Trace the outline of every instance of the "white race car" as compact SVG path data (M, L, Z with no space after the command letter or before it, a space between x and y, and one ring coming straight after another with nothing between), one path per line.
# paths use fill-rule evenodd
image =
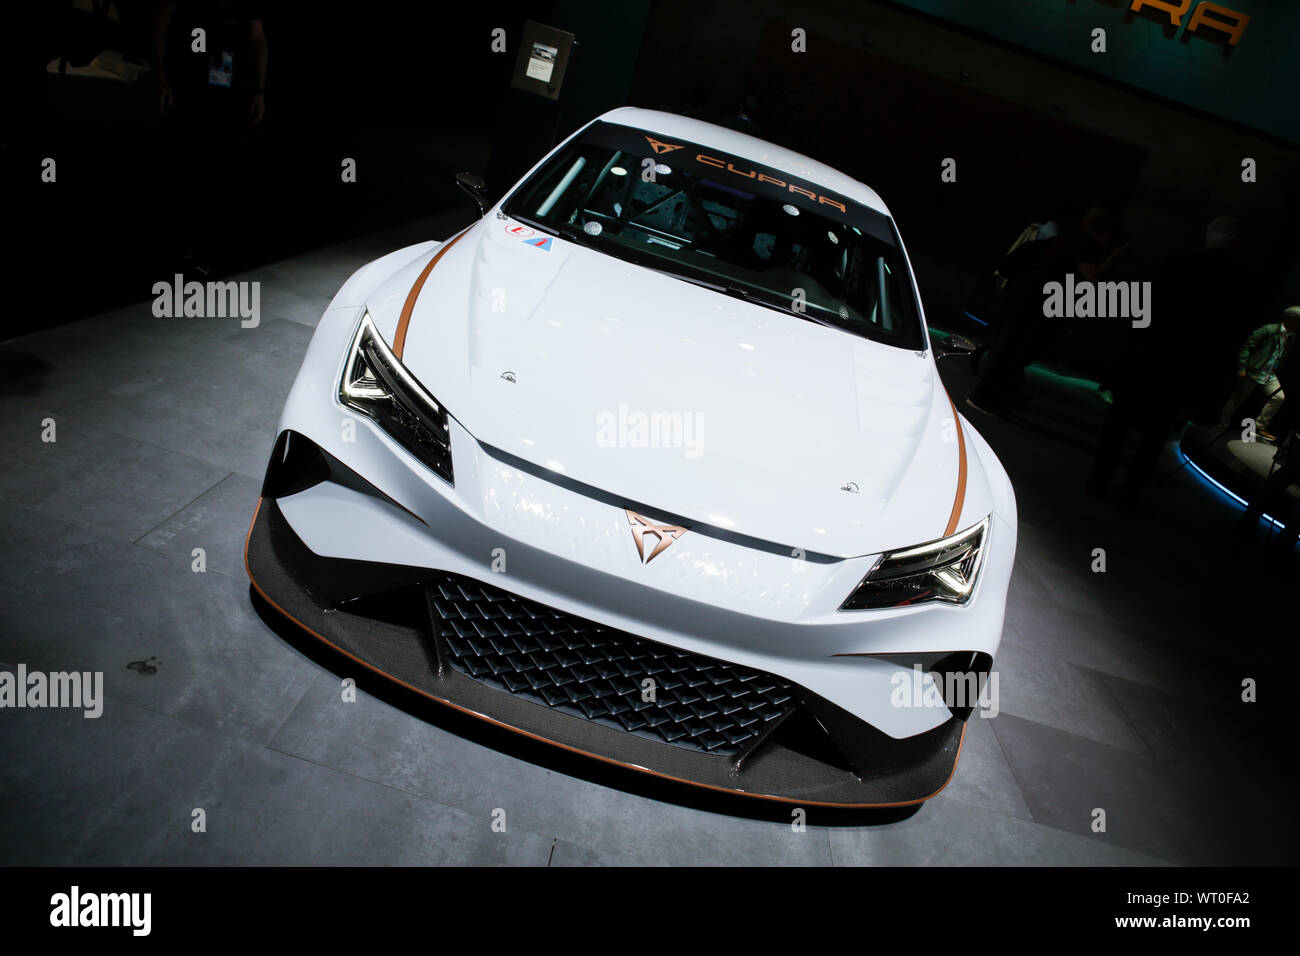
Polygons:
M507 728L611 763L698 786L800 804L858 807L913 804L937 794L953 773L975 693L999 645L1016 540L1016 506L1008 476L988 446L959 414L941 383L910 264L891 215L874 191L823 164L738 132L673 115L629 108L606 113L553 150L495 205L479 196L483 217L451 239L406 247L366 265L346 281L322 317L288 399L245 552L253 587L286 617L357 662L435 700Z

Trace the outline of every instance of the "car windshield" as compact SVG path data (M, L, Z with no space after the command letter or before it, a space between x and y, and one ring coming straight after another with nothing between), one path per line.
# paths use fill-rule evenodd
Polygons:
M781 171L713 149L619 125L597 121L529 177L504 204L503 212L519 221L606 253L737 297L894 346L918 350L925 347L910 276L891 219L845 197Z

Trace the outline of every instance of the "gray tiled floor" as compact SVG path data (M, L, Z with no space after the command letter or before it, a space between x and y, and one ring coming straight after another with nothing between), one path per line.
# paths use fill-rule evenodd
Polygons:
M136 544L165 553L184 562L193 563L194 549L202 549L207 570L220 572L241 580L245 578L243 551L247 529L241 518L251 515L259 497L260 481L241 474L231 473L189 504L137 540Z
M409 242L446 235L464 219L459 215L402 227L249 272L263 284L261 324L248 330L231 320L153 318L147 302L0 345L32 374L0 385L0 666L105 671L107 706L99 721L60 711L0 711L0 863L496 863L530 865L679 864L1140 864L1291 860L1297 838L1279 743L1280 705L1241 703L1241 680L1253 675L1278 703L1286 695L1267 679L1295 665L1295 635L1274 622L1271 585L1224 567L1213 545L1234 514L1183 473L1162 484L1140 512L1120 512L1079 495L1087 455L1071 432L1060 441L1006 422L976 418L1018 485L1022 530L999 669L1002 714L972 720L956 777L944 793L912 814L853 821L815 820L801 833L780 813L734 815L504 751L363 687L354 703L342 699L343 671L330 671L264 624L249 602L241 548L281 405L321 309L344 278L370 258ZM964 369L956 362L943 370L955 395L965 394ZM1107 573L1090 569L1095 547L1107 549ZM39 440L45 418L57 422L57 442ZM206 833L190 829L195 807L207 812ZM1090 827L1097 808L1107 811L1105 833ZM196 547L205 551L206 572L192 569ZM126 666L153 657L153 674Z

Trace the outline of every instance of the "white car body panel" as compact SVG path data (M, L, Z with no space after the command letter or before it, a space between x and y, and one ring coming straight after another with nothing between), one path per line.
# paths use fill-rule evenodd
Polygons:
M286 405L279 428L302 433L385 493L397 506L338 485L322 484L279 500L292 529L317 555L442 569L485 579L497 547L509 557L500 586L554 608L659 642L777 674L810 689L894 738L909 738L950 718L947 707L897 707L890 684L906 669L868 655L967 650L997 653L1016 540L1015 498L1006 474L985 441L956 412L939 379L932 352L893 348L728 297L556 238L548 252L526 245L506 230L519 223L497 216L498 204L454 243L420 243L374 261L349 278L322 317ZM338 386L349 344L365 310L390 344L411 288L434 255L445 249L414 304L401 361L450 413L455 486L432 473L373 422L338 403ZM864 611L838 610L882 552L933 541L949 527L956 500L960 530L991 516L984 564L972 600L961 606L938 603ZM834 170L754 138L667 114L619 109L603 119L717 145L718 149L796 173L888 215L877 193ZM679 448L608 448L597 442L599 417L620 407L698 414L704 425L698 456ZM623 507L546 478L546 469L618 499L768 543L764 549L702 533L687 533L648 565L637 556ZM537 467L517 468L501 452Z

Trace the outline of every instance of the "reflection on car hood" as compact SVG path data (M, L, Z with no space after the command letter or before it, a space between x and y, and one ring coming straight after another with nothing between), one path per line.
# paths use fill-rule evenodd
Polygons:
M952 511L962 455L953 409L928 356L883 345L697 286L493 217L473 225L430 271L409 320L402 361L480 442L659 514L710 525L806 552L848 557L941 537ZM382 334L391 341L405 300L432 251L385 279L367 298L369 309ZM988 512L987 494L976 458L969 456L962 527Z

